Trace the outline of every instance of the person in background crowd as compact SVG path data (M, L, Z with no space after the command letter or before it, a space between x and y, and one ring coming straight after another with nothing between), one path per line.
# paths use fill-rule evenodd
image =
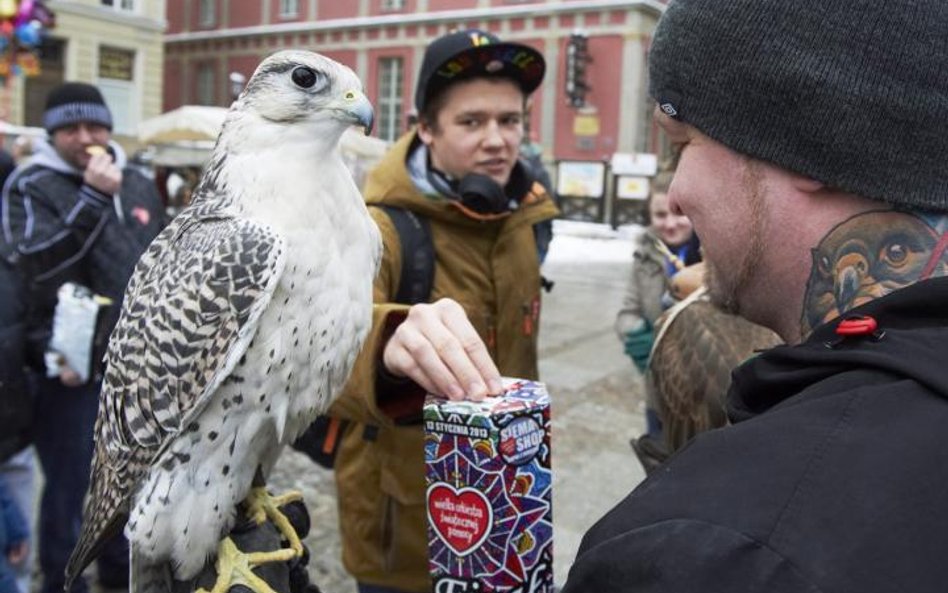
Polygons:
M19 593L14 567L26 561L28 550L28 524L16 501L9 491L5 483L0 480L0 593Z
M625 351L641 374L645 374L655 335L654 330L656 319L677 300L671 290L672 279L685 268L701 261L700 246L689 218L670 210L667 193L672 176L671 172L660 172L652 182L648 204L649 226L639 237L634 247L633 258L622 307L617 314L614 326L619 339L623 343ZM633 443L633 447L650 447L649 441L661 440L661 425L655 401L646 401L646 431L639 443Z
M550 175L545 166L542 159L543 153L542 146L532 139L529 124L529 116L525 120L524 138L521 144L520 154L523 162L532 169L532 174L538 183L540 183L556 204L559 205ZM548 253L553 237L553 219L541 221L534 226L534 230L540 263L543 264ZM552 289L553 283L543 278L543 286L548 291Z
M83 496L87 488L93 447L93 430L101 381L100 363L108 336L117 319L126 283L139 256L164 225L164 213L154 183L126 164L125 154L117 143L111 141L112 116L99 90L90 84L70 82L53 89L48 95L43 119L50 140L34 142L34 156L10 177L3 192L3 232L6 243L15 253L16 265L26 285L28 308L26 317L28 358L38 370L36 402L38 412L34 426L34 441L44 476L38 525L39 563L43 578L42 593L62 592L65 566L79 533ZM48 350L58 288L68 281L83 286L114 303L105 311L92 348L93 369L86 369L90 380L83 382L80 371L62 363L56 370L43 364L62 356ZM98 581L104 588L126 587L128 571L127 546L121 536L106 547L98 564ZM88 587L84 579L76 579L71 592L85 593Z
M9 152L2 148L0 148L0 188L16 167L16 162L13 156Z
M33 524L34 492L34 451L28 445L32 438L33 406L33 395L25 365L26 349L23 317L26 310L26 301L21 279L11 262L12 256L9 246L0 242L0 487L4 487L28 525ZM8 567L14 572L20 593L29 593L32 546L26 546L26 556ZM13 157L0 148L0 188L15 168Z
M772 329L787 343L759 354L735 370L728 398L729 426L700 434L587 532L562 593L711 591L753 593L942 593L948 580L948 504L948 448L943 440L948 419L948 371L944 346L948 339L948 98L948 4L942 0L896 0L888 2L797 0L672 0L661 18L649 50L649 89L657 104L656 119L682 154L668 195L671 211L690 217L701 239L710 297L718 306Z
M16 164L21 164L33 154L34 138L26 135L19 135L14 141L12 153L12 156Z

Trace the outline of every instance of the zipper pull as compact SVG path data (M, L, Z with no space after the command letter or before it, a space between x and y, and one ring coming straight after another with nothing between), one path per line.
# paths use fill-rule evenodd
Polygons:
M113 195L113 205L118 219L123 225L126 221L125 216L122 207L120 194L117 193Z

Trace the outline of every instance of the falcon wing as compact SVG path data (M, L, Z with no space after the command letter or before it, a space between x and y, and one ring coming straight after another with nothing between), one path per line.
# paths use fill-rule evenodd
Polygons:
M266 309L285 265L284 240L268 227L248 220L197 212L184 212L151 245L137 265L127 289L121 317L111 337L95 432L96 438L91 491L84 514L83 533L70 562L69 572L76 575L94 556L102 542L124 525L130 509L130 496L162 449L204 408L219 385L233 370L253 339L262 312Z
M664 317L660 338L653 351L649 369L651 377L649 387L654 389L669 449L674 452L698 433L724 425L727 421L724 407L726 394L731 380L731 370L753 355L755 350L772 347L781 342L773 332L737 316L725 313L704 299L696 299L672 315Z

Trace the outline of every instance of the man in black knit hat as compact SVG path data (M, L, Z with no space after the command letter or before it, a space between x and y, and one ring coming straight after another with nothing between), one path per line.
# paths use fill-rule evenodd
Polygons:
M948 277L948 35L948 4L941 0L841 0L834 2L771 0L673 0L660 22L650 52L650 92L658 103L656 118L682 153L669 193L670 207L691 218L702 241L712 297L720 304L778 332L787 343L764 353L737 368L727 404L732 426L700 435L587 532L563 592L713 592L932 593L946 591L948 535L948 447L943 439L948 421Z
M37 141L32 159L17 170L3 188L3 228L5 241L15 250L16 263L28 290L27 341L29 359L39 372L34 440L45 479L39 514L39 557L44 593L62 592L66 562L78 537L83 498L87 488L93 447L93 426L96 415L105 342L117 318L126 283L140 255L164 224L164 213L155 185L148 179L126 165L126 157L120 146L111 141L112 117L98 88L75 82L64 84L49 92L43 123L49 134L49 141ZM49 347L58 288L69 281L113 301L104 314L93 345L91 369L74 369ZM99 564L99 583L105 587L125 586L127 579L127 548L119 538L105 549ZM77 579L71 591L83 593L89 589L85 582Z

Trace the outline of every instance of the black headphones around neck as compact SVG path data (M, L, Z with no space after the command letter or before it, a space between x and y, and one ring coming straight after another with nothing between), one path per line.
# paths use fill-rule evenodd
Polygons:
M502 214L516 209L519 205L519 201L529 188L531 181L523 166L519 162L514 165L506 189L489 176L477 173L470 173L458 180L449 179L445 174L433 168L429 162L428 171L428 179L436 190L450 199L456 199L466 208L480 214L491 215Z

